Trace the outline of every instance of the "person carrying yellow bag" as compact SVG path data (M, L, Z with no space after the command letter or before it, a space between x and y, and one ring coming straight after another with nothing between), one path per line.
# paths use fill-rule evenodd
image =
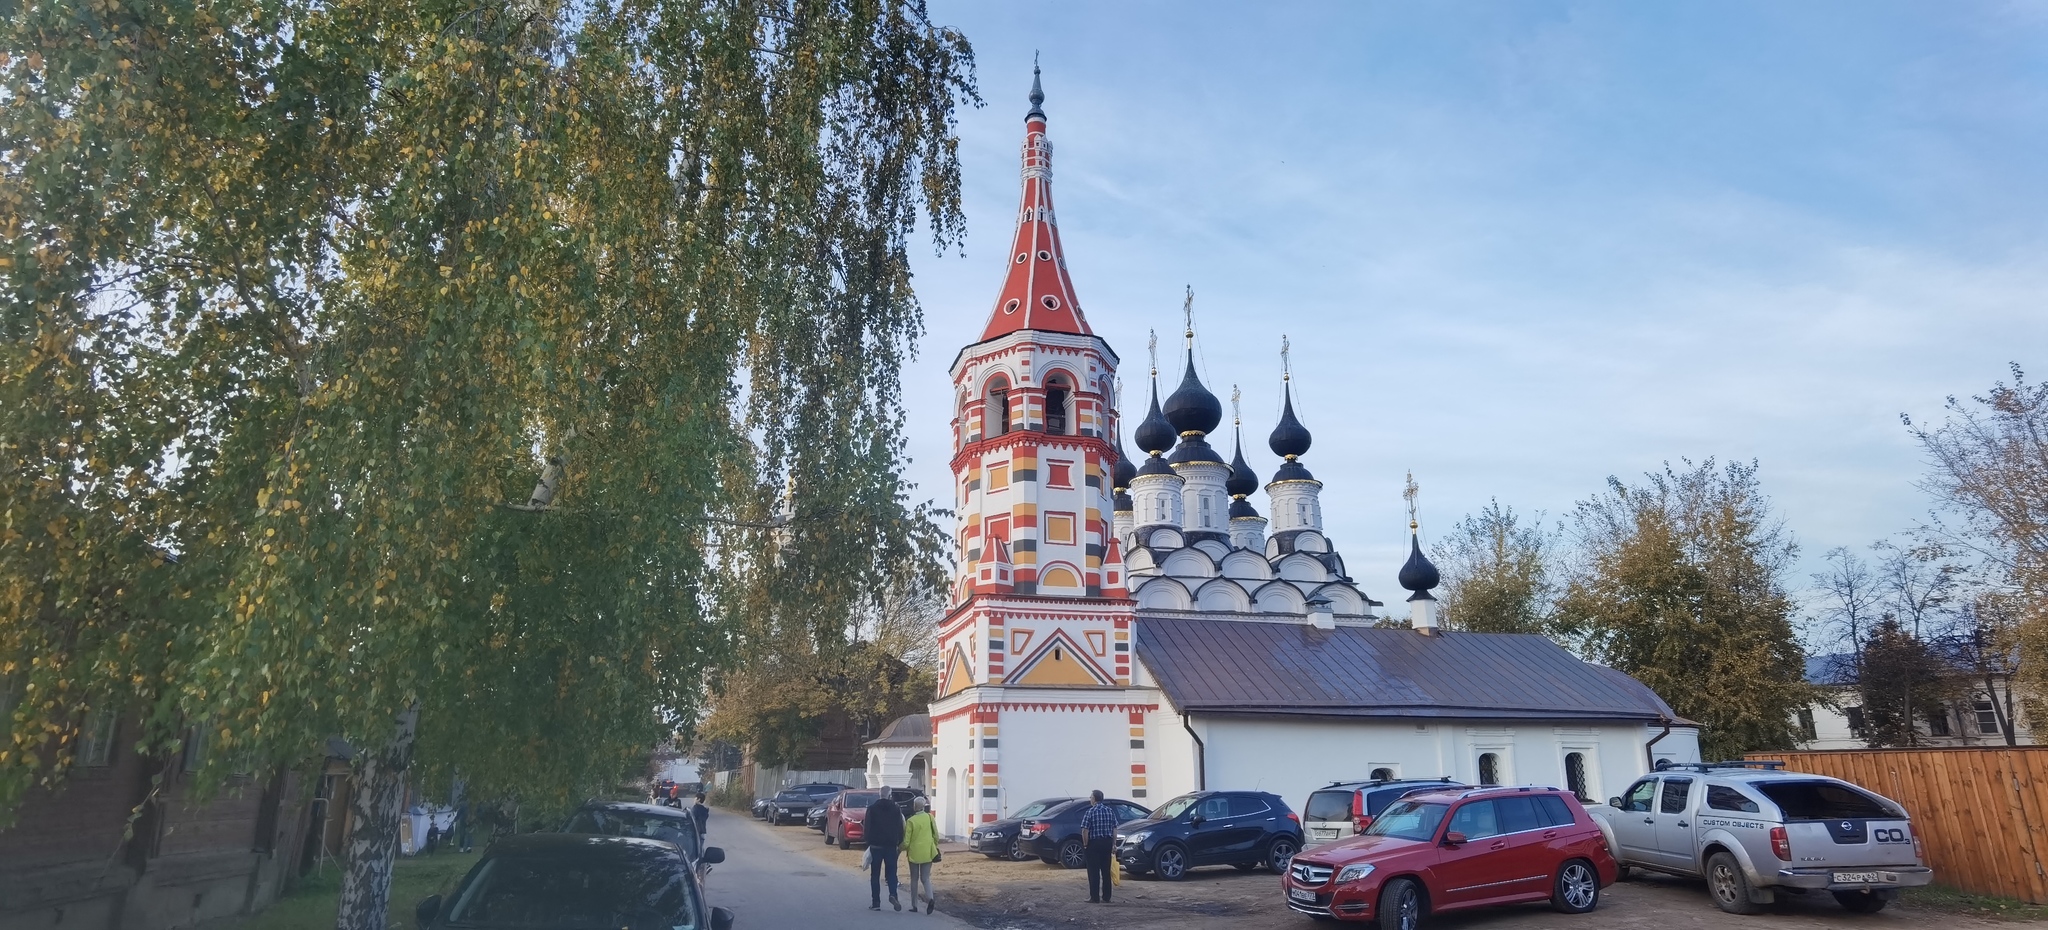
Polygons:
M920 885L924 888L925 913L930 915L935 907L935 895L931 877L933 864L940 859L939 841L934 821L928 810L929 802L925 797L919 796L912 799L913 813L906 821L904 827L904 849L909 869L909 893L912 909L916 910Z

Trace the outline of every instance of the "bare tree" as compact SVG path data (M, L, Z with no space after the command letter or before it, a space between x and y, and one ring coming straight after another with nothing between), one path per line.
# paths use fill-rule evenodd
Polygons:
M1838 546L1824 554L1828 569L1812 576L1821 593L1822 604L1819 611L1823 635L1841 643L1851 655L1860 657L1869 632L1878 621L1882 609L1879 583L1865 560L1847 547Z

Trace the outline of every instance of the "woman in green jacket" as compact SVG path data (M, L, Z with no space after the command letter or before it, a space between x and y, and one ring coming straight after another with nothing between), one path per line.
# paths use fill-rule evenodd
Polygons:
M935 896L931 878L932 866L940 857L935 823L928 810L929 802L924 796L913 798L913 814L905 821L903 845L909 869L909 892L912 909L916 908L921 883L924 890L925 914L931 914L935 906Z

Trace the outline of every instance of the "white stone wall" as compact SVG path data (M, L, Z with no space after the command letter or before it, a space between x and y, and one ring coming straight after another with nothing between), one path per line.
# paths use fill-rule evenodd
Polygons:
M1175 466L1177 474L1183 479L1182 496L1183 528L1190 532L1229 533L1228 502L1229 498L1224 489L1230 469L1219 463L1189 463Z
M1006 745L1019 747L1005 754L1000 774L998 814L1005 817L1036 799L1052 796L1081 796L1099 788L1109 797L1129 797L1131 786L1128 709L1094 710L1063 709L1022 710L1011 707L1001 711L1001 733ZM1107 695L1076 695L1084 700L1104 701Z

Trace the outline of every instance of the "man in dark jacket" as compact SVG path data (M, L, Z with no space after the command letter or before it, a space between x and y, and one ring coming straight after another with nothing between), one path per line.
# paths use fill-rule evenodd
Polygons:
M871 910L880 910L881 886L885 868L889 902L898 912L902 909L898 897L897 859L899 849L904 837L904 818L901 810L886 791L878 799L868 806L862 824L863 836L870 858Z
M690 813L696 824L698 834L701 838L707 835L709 809L706 803L706 795L700 792L695 797L695 801L691 808Z

